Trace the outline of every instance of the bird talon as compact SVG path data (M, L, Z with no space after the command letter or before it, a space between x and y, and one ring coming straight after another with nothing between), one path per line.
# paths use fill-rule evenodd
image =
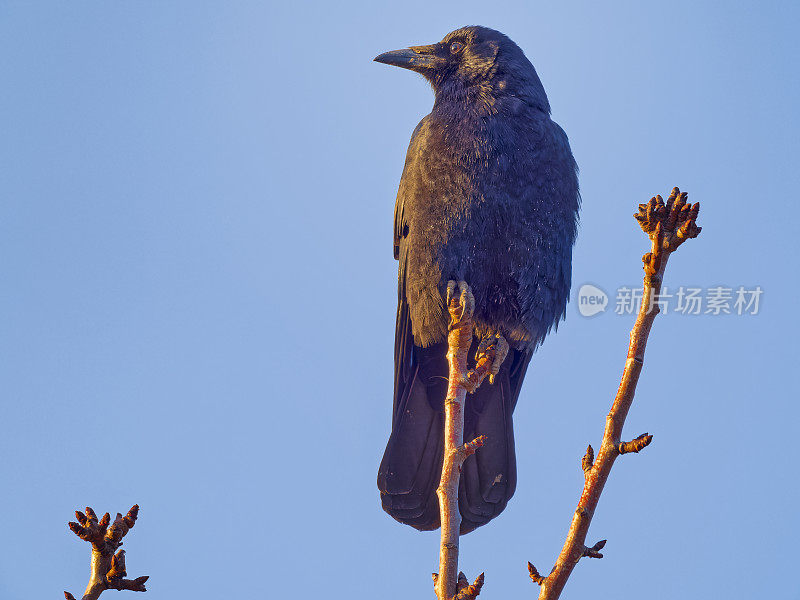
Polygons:
M493 350L494 357L490 366L488 376L490 385L494 383L495 377L498 373L509 351L509 344L501 333L494 333L484 337L479 344L475 357L476 362L481 360L484 356L488 356Z
M461 316L462 321L467 315L472 316L475 306L475 300L469 285L464 281L459 281L458 286L460 293L460 303L462 307Z
M467 318L472 317L475 307L475 299L469 285L464 281L455 281L451 280L447 282L446 293L446 305L452 316L458 322L463 321ZM456 302L456 288L458 288L458 299Z
M466 376L462 376L460 380L459 379L459 384L470 394L474 393L478 388L480 384L475 382L471 379L470 379L469 374Z
M477 348L474 357L474 361L478 362L482 356L486 354L494 341L494 337L490 334L482 337Z
M446 305L449 306L454 294L456 286L456 282L450 279L447 284L446 293Z

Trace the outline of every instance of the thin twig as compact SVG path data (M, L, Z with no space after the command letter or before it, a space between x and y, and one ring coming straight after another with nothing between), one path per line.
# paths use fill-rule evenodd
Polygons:
M478 596L485 577L481 573L472 585L464 585L467 581L465 575L459 586L458 567L459 541L461 517L458 506L458 490L461 467L465 459L483 445L486 438L481 436L465 444L463 440L464 420L464 407L467 391L474 391L491 371L491 367L495 358L495 347L490 348L481 358L473 371L467 370L467 355L472 342L474 299L466 282L458 283L459 296L455 296L456 282L448 282L447 302L450 318L447 356L449 367L448 391L445 401L444 457L440 482L437 492L440 508L441 530L439 573L434 575L434 585L438 600L471 600Z
M530 577L541 586L538 600L555 600L559 597L574 567L583 556L601 558L600 550L605 543L605 539L589 549L585 544L586 536L601 494L615 460L621 454L640 451L652 441L652 435L644 434L629 442L621 442L622 429L633 400L637 382L643 366L645 349L651 328L659 309L658 298L669 255L687 239L697 237L701 229L696 224L700 203L692 205L686 202L687 195L675 187L665 204L660 196L652 198L649 203L639 205L639 212L634 215L651 241L651 251L643 257L645 274L642 305L631 333L626 363L618 390L607 418L602 442L596 460L590 445L582 463L585 476L585 484L564 544L552 572L546 577L542 577L533 565L528 562Z

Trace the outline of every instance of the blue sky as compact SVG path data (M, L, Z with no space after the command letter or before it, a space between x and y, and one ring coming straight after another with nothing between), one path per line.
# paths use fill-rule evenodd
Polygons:
M580 166L583 207L574 260L574 290L587 281L609 292L640 284L645 239L631 217L637 204L678 184L701 204L702 236L681 249L669 266L667 286L763 288L758 315L661 315L656 322L626 434L654 433L649 450L617 462L592 524L589 541L608 538L604 560L582 561L568 584L567 597L800 598L794 566L798 533L795 441L800 420L796 389L798 174L798 7L792 2L689 2L653 3L421 2L394 3L130 2L3 2L0 6L0 122L0 282L1 479L4 544L0 545L0 598L58 598L64 588L79 593L87 581L89 550L65 527L74 509L90 504L100 513L142 505L140 520L126 542L130 575L150 574L148 598L290 597L431 597L438 538L397 524L381 511L374 479L390 426L396 268L391 252L392 209L411 129L433 104L430 89L418 75L370 62L380 51L433 42L465 23L492 26L512 36L536 66ZM486 570L485 598L532 597L525 561L547 573L560 548L582 485L579 461L587 443L597 444L622 369L632 317L608 311L589 320L571 302L567 320L534 357L515 415L519 486L504 515L462 540L462 566L470 577Z

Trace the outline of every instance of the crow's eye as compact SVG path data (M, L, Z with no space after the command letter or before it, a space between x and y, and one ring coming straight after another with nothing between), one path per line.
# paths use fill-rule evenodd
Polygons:
M451 54L455 54L459 53L464 47L464 44L461 43L456 41L457 42L453 42L450 46L450 50Z

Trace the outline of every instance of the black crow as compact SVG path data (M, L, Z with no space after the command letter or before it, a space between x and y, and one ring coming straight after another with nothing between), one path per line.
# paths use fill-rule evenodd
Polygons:
M439 527L438 487L443 453L443 406L447 385L446 339L448 318L444 297L448 280L467 281L475 297L476 343L487 336L503 336L512 347L492 385L487 382L466 400L464 440L487 435L486 445L464 463L458 492L463 534L498 516L516 489L516 471L512 415L531 356L546 335L564 317L570 288L572 247L576 236L579 196L576 165L565 133L550 117L550 105L536 71L521 49L500 31L472 25L451 32L439 43L380 54L375 61L416 71L428 79L435 93L434 107L413 131L397 196L394 223L394 257L400 261L395 351L394 403L391 435L379 470L378 481L383 508L397 520L424 531Z

